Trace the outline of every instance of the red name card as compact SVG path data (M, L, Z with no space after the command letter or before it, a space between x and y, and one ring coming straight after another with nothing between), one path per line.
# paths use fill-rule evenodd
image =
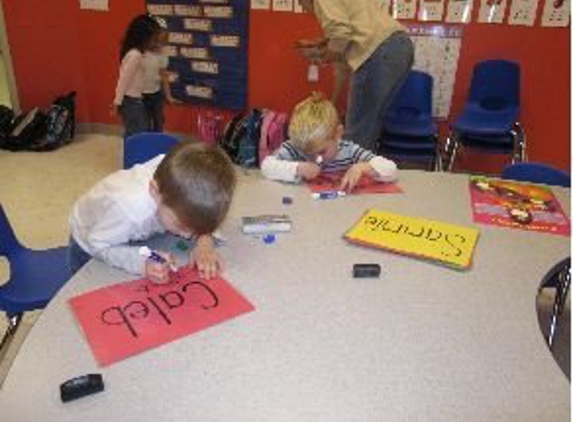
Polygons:
M402 189L394 183L387 183L376 180L369 176L363 175L350 194L392 193L402 193ZM312 192L316 193L332 191L338 191L343 177L345 173L322 173L314 180L307 182L307 183Z
M171 283L164 285L155 284L146 279L141 279L117 284L70 298L69 303L86 336L99 366L106 366L131 356L191 334L253 310L253 305L240 294L225 280L221 278L206 280L201 279L195 270L185 267L172 275Z

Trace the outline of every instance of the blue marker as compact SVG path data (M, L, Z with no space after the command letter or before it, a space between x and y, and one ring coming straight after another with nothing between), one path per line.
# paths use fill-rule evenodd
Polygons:
M140 255L148 259L152 260L161 264L167 264L167 260L162 256L155 251L154 251L147 247L143 246L144 247L140 247L139 251ZM174 264L170 263L169 266L170 270L175 272L177 269Z
M333 199L346 196L346 192L344 191L326 191L322 192L316 192L312 194L313 199Z

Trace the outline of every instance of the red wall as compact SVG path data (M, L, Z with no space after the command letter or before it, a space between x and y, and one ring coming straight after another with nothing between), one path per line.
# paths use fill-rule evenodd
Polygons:
M144 0L110 0L110 12L79 11L77 0L5 0L3 4L8 35L21 105L24 110L34 106L46 107L56 95L71 90L78 90L78 114L80 122L118 123L108 114L118 70L118 47L125 28L133 15L144 12ZM570 166L570 28L541 28L537 22L533 28L472 23L465 26L452 107L452 115L456 116L465 100L474 63L483 59L502 58L520 61L522 68L522 120L528 133L529 160L546 162L567 170ZM329 69L321 69L321 81L315 85L306 81L307 64L292 49L293 40L319 35L319 28L311 15L261 11L252 11L250 37L249 102L251 106L264 106L288 111L312 89L328 90L332 82ZM197 107L173 106L167 110L167 128L172 131L193 133ZM496 161L482 158L464 161L463 166L481 170L497 167ZM479 11L474 7L474 23Z

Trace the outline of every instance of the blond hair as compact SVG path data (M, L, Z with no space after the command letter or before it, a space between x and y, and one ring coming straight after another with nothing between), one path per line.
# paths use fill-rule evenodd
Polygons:
M338 124L339 120L335 106L321 93L315 91L312 95L296 105L293 111L288 130L289 139L295 146L303 151L308 151L314 142L326 139Z
M221 223L228 212L236 182L235 172L231 162L224 152L217 148L198 143L194 144L181 142L160 163L154 174L154 178L157 183L159 193L163 202L177 217L181 223L198 235L212 233Z

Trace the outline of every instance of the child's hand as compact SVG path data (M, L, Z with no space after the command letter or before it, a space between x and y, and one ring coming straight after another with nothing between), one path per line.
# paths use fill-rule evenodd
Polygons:
M297 166L297 175L305 180L313 180L319 175L321 171L321 167L314 163L308 162L300 162Z
M181 102L173 97L174 96L168 95L166 97L167 102L171 105L176 105L181 104Z
M190 261L194 260L199 272L199 274L202 278L209 279L214 277L222 271L223 267L221 259L215 249L213 238L209 235L199 236L197 240L197 244L190 257Z
M175 260L172 254L167 253L163 252L156 252L164 258L167 262L161 263L148 258L145 262L145 277L149 279L153 282L159 284L164 284L170 282L170 275L171 267L175 264Z
M368 162L361 162L353 165L348 169L343 178L341 182L340 189L348 192L352 191L359 181L363 174L367 173L373 169Z

